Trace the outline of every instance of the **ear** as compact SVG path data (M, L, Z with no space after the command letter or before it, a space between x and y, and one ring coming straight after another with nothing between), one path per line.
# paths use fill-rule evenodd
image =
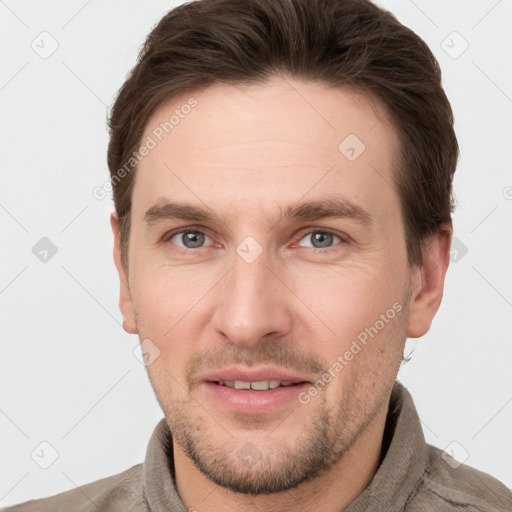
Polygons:
M445 275L449 265L450 249L452 234L451 228L447 227L442 231L432 235L423 251L423 262L421 266L413 267L411 284L412 282L409 316L407 327L407 337L414 338L420 337L427 333L430 328L432 321L440 306L443 294Z
M128 270L123 264L121 257L121 247L119 223L117 212L112 212L110 219L110 221L114 237L114 246L113 253L115 265L119 274L120 284L120 293L119 306L123 316L123 329L130 334L137 334L137 329L135 319L134 308L130 292L128 277Z

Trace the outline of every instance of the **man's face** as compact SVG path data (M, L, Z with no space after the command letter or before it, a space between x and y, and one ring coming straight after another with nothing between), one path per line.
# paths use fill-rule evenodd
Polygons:
M143 140L150 136L158 142L138 166L132 200L128 282L122 282L122 308L127 329L137 333L149 349L149 377L173 435L175 452L187 455L203 473L216 483L240 492L275 492L293 487L335 465L376 420L385 418L388 398L398 370L408 330L415 331L408 314L416 275L408 265L403 222L398 195L392 184L393 156L398 152L399 142L382 106L357 93L331 88L318 83L277 79L260 86L214 86L193 94L198 104L159 142L153 132L187 102L190 95L176 98L156 112L148 124ZM169 203L178 203L188 208L157 208ZM328 207L339 216L322 215L319 211ZM207 215L197 218L191 208L202 209Z

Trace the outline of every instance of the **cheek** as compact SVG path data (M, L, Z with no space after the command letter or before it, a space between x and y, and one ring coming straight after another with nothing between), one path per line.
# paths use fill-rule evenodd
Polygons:
M403 294L405 283L397 274L397 270L390 265L352 265L346 268L319 272L302 272L301 276L296 282L296 292L315 315L301 315L311 340L315 340L313 350L319 354L336 376L330 392L335 397L342 393L348 382L356 381L370 387L375 386L379 378L385 378L391 367L395 367L401 356L401 341L405 333L403 326ZM317 322L316 317L320 318L322 323Z
M198 270L170 268L156 264L153 268L149 266L134 273L134 300L136 304L138 328L141 339L149 339L158 346L161 353L158 363L163 364L168 368L182 368L186 360L198 350L201 338L201 331L208 320L208 313L205 309L208 302L205 298L215 280L206 280L204 271L200 274ZM159 365L152 366L151 370L155 371Z
M361 330L375 323L396 301L400 302L402 297L405 284L390 265L362 264L351 264L337 267L312 267L295 269L292 282L294 291L314 315L320 319L333 331L332 338L338 342L346 340L348 336L355 336Z
M133 289L139 308L140 316L144 318L150 318L155 326L163 323L168 326L178 321L201 297L204 293L203 289L207 286L204 277L204 271L200 276L199 269L172 268L155 262L147 261L136 267L133 276Z
M152 335L156 337L162 337L178 320L181 312L179 305L178 294L169 287L165 286L165 282L159 281L154 281L146 278L140 281L135 293L139 318L147 330L150 329Z

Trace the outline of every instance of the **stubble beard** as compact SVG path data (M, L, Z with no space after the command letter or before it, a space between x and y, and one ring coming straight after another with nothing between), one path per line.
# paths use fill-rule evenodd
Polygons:
M319 476L340 462L345 454L370 425L382 406L381 401L369 415L361 415L361 405L354 403L350 396L357 396L352 389L344 389L344 396L335 412L330 414L325 395L315 397L318 402L297 407L316 407L311 418L304 410L305 422L298 428L302 431L294 436L291 429L297 430L297 420L284 420L276 429L275 425L266 429L274 439L280 438L287 441L287 445L274 442L270 449L265 440L265 448L247 441L237 441L236 436L224 431L213 419L209 420L207 412L192 399L177 402L171 401L167 403L164 397L157 397L163 410L172 436L167 442L176 443L202 474L215 484L237 493L249 495L259 495L285 492ZM247 418L244 439L252 421ZM217 435L211 435L212 429L223 431ZM240 419L236 425L244 425ZM260 440L264 435L257 435Z
M280 437L288 443L259 449L255 444L241 441L219 424L193 396L189 386L186 399L174 399L164 394L170 390L179 387L170 373L157 364L148 368L148 375L157 399L164 413L172 437L167 440L170 445L177 444L199 471L215 484L234 492L249 495L265 495L287 491L319 476L339 463L347 452L365 432L383 407L387 408L390 390L399 368L399 359L395 355L384 375L375 375L377 386L372 390L360 391L367 379L364 366L356 369L345 381L337 407L330 406L324 389L309 403L298 407L315 407L313 413L304 412L300 417L307 418L297 434L292 436L293 431L297 432L297 420L285 419L268 430L273 439ZM405 330L408 308L393 327L387 342L399 343L402 349L406 339ZM248 430L255 430L256 419L252 422L239 415L237 419L237 427L242 426L246 438ZM221 431L220 435L211 435L214 430ZM262 426L266 424L265 418L260 418Z

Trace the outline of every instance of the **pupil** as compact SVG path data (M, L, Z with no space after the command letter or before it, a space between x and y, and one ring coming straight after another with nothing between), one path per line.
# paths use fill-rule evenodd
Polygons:
M192 232L188 232L190 233L185 233L183 236L183 242L186 248L193 248L200 247L204 242L204 234L200 233Z
M315 247L327 247L332 243L332 239L333 235L329 233L314 233L312 239L314 248ZM318 241L319 245L316 245Z

